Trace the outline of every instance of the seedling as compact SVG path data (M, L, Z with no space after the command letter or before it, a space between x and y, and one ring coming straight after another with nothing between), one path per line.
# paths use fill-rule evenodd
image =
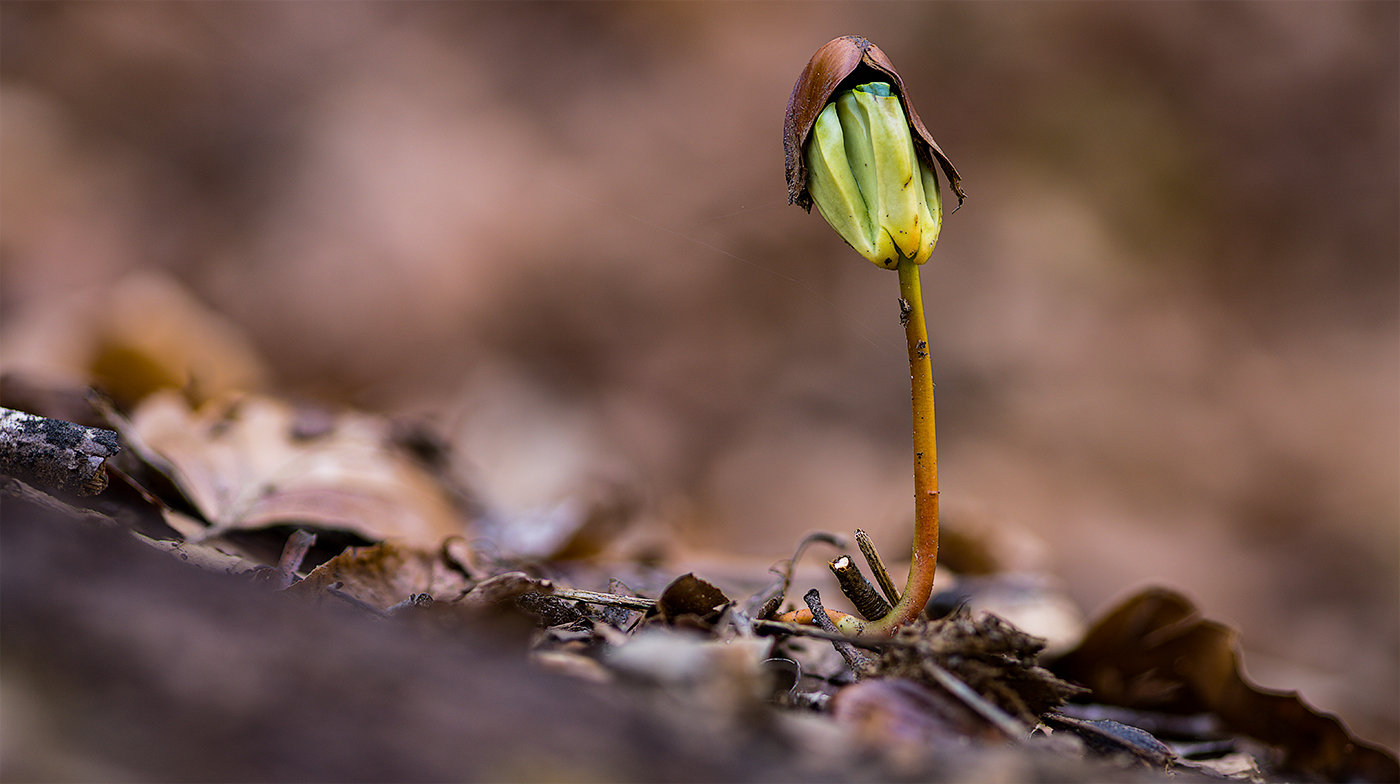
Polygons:
M912 389L915 515L912 561L905 589L887 615L863 620L842 613L828 612L837 628L851 635L886 636L917 618L931 595L937 559L939 494L937 474L933 382L918 268L929 259L938 237L942 216L941 190L934 166L940 167L961 204L964 197L958 173L923 125L910 102L902 80L885 54L866 39L849 36L833 40L817 51L799 77L788 105L784 132L785 160L790 202L810 211L812 204L849 245L878 267L897 271L899 282L899 318L906 335ZM787 614L787 620L815 623L811 609ZM845 556L840 568L848 573L853 566ZM879 573L878 561L870 550L867 555Z

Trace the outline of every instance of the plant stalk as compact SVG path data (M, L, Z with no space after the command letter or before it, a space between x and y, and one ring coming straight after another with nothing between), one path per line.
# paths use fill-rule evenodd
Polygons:
M912 560L905 588L899 601L887 616L864 624L861 633L872 636L888 635L917 618L931 596L935 575L939 533L938 526L939 498L936 456L934 388L919 275L919 265L902 257L897 266L900 288L901 320L905 329L910 370L913 419L915 522Z

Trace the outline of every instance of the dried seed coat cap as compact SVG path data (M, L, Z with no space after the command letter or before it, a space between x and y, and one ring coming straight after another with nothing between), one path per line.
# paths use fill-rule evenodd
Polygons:
M940 166L960 204L965 197L957 171L926 129L907 96L903 81L888 58L879 47L860 37L846 36L829 41L815 53L799 77L788 103L784 127L785 164L790 204L795 203L809 211L813 202L807 186L807 166L804 153L811 131L819 115L837 92L863 82L887 81L892 83L911 128L916 154L929 167Z

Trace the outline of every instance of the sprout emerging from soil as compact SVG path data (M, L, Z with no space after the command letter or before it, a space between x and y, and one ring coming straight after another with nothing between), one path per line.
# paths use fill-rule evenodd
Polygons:
M851 247L879 267L898 271L900 320L906 335L912 388L915 497L915 523L912 561L906 587L887 614L865 620L830 612L836 627L845 633L873 636L888 635L917 618L931 595L937 558L939 493L937 476L933 384L918 268L928 260L937 241L942 219L941 191L934 166L941 168L960 204L964 196L957 171L932 138L910 103L901 78L883 52L864 38L849 36L833 40L817 51L800 76L787 107L784 138L789 201L809 210L814 203L823 217ZM789 620L814 623L812 611L789 613Z

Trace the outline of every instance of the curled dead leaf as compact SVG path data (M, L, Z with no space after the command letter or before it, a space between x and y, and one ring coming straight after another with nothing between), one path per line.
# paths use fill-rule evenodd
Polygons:
M717 621L720 613L731 601L718 587L688 572L669 583L659 597L654 612L667 623L674 623L687 618L693 619L704 625L710 625Z
M542 580L517 571L496 575L478 584L460 600L459 607L470 610L483 610L532 592L547 593L552 589L552 583L547 580Z
M0 340L5 346L7 370L21 372L40 379L66 379L81 385L95 384L124 406L134 405L159 389L174 389L199 403L234 391L251 391L261 388L270 373L242 328L202 303L171 277L151 272L138 272L110 285L76 294L60 302L40 301L9 324Z
M467 593L472 586L458 564L450 560L444 549L426 550L390 542L367 547L350 548L312 570L306 578L288 588L287 593L295 595L314 595L340 583L340 590L378 609L387 609L414 595L425 594L440 602L452 602Z
M206 538L233 530L262 528L280 524L348 530L372 541L394 539L427 549L464 532L463 517L439 479L393 443L392 429L385 420L366 414L347 412L326 417L315 430L308 431L305 416L285 401L252 395L209 403L193 411L179 394L169 390L150 395L120 429L137 454L170 478L211 525Z
M1229 729L1279 748L1283 769L1332 781L1400 782L1400 767L1394 755L1356 739L1336 717L1316 711L1291 692L1262 689L1243 677L1237 631L1201 617L1192 603L1180 593L1153 587L1128 599L1108 613L1092 627L1080 644L1052 665L1057 675L1091 687L1095 701L1135 709L1187 714L1209 712L1218 715Z

